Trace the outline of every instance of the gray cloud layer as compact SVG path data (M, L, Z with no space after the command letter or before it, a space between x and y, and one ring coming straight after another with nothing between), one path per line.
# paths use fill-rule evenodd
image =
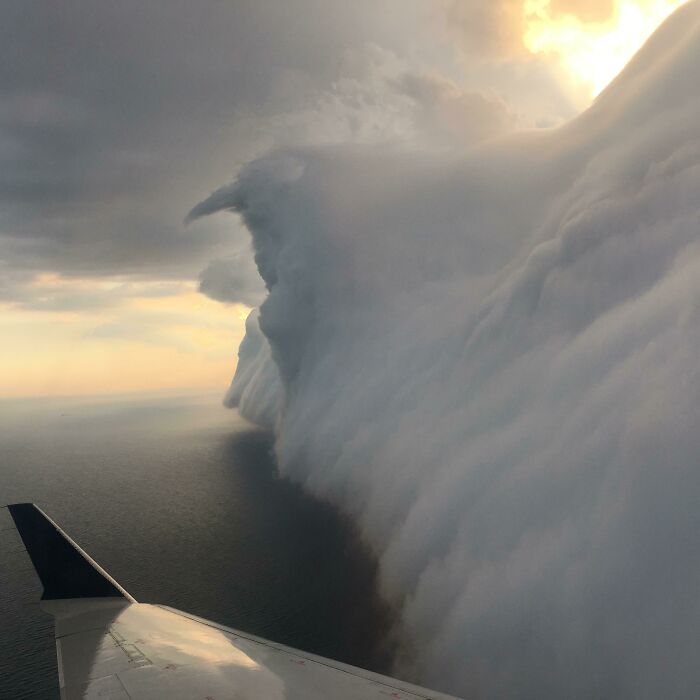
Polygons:
M700 685L700 555L699 390L700 304L700 102L693 87L700 67L700 2L695 0L676 13L589 111L556 131L511 136L460 155L410 154L373 148L287 149L250 164L233 184L218 191L194 210L193 217L227 209L239 212L253 236L258 267L269 291L258 318L253 315L229 399L254 419L276 424L278 456L283 472L339 504L356 519L380 556L384 590L402 605L404 624L416 642L417 657L408 665L425 681L473 698L692 698Z
M342 28L352 34L352 16L346 17L336 32L328 37L312 20L319 17L317 1L277 4L266 9L253 2L206 2L197 4L162 2L87 3L76 0L58 3L23 1L2 3L0 27L0 199L4 213L1 229L4 256L17 266L85 273L157 271L167 274L195 268L225 237L217 227L205 227L196 234L182 232L183 203L207 186L207 179L226 176L236 158L247 159L253 154L237 137L235 123L241 111L260 109L273 100L272 109L284 109L284 76L295 73L319 83L331 77L320 57L343 45ZM225 164L217 152L220 138L232 140Z
M539 112L523 116L517 104L506 106L494 91L501 81L510 95L532 67L503 69L503 58L492 46L481 58L477 42L502 33L497 2L489 13L468 14L469 36L450 28L455 2L412 0L337 2L302 0L260 3L255 0L205 0L196 4L166 0L107 2L79 0L6 0L0 8L0 262L18 271L52 270L66 274L194 277L213 260L228 260L247 253L243 233L213 220L182 230L183 203L195 200L269 147L281 144L409 140L444 149L458 142L487 137L538 117ZM465 89L465 65L471 61L473 75L498 65L502 75ZM540 111L556 121L572 109L560 95ZM245 287L249 276L234 271L227 288L242 290L241 301L256 293ZM220 295L221 286L204 284L202 288ZM494 39L507 55L513 51ZM224 267L213 263L220 278ZM550 85L548 95L560 94Z

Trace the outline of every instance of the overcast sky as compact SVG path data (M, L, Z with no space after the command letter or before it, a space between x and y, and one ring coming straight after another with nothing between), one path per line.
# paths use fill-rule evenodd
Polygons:
M112 390L104 368L118 369L120 352L160 347L164 354L182 353L179 382L217 386L232 369L244 311L219 306L221 302L249 307L259 303L263 289L250 255L248 236L233 217L214 217L186 226L182 223L189 208L252 159L275 146L326 143L386 143L436 150L458 149L510 130L553 126L579 112L592 98L595 76L581 75L555 44L537 48L531 37L542 35L542 27L574 22L581 38L615 32L615 3L555 0L530 17L516 0L402 0L339 2L324 0L205 0L195 3L173 0L107 2L82 0L6 0L0 7L0 324L4 338L0 384L4 394ZM191 327L190 339L210 333L210 372L187 374L198 343L181 344ZM188 318L173 319L154 313L148 299L170 299ZM94 375L87 375L71 359L78 344L98 360ZM678 3L641 1L636 4L655 22L654 12ZM170 386L174 378L147 372L149 386ZM141 387L143 372L129 381L125 367L120 386ZM210 299L195 300L199 288Z

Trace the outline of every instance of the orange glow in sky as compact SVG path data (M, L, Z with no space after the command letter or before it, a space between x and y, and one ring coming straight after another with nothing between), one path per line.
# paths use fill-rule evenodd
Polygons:
M222 391L229 383L236 365L236 350L244 332L244 321L249 309L240 305L225 306L198 293L194 282L131 282L122 280L66 279L53 273L36 277L32 286L32 303L30 307L10 303L0 304L0 398L19 396L104 394L183 388L210 388ZM99 296L101 303L93 308L83 305L72 310L66 302Z
M549 55L559 60L575 81L583 84L593 97L600 93L622 69L646 40L671 12L683 4L685 0L610 0L608 9L612 14L582 18L575 12L577 4L587 8L606 4L599 2L559 2L563 7L556 8L556 0L524 0L525 24L524 44L531 53Z

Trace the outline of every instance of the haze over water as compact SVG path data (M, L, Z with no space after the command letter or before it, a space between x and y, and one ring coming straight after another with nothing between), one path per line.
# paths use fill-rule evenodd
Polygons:
M34 500L139 601L162 603L274 640L376 670L387 670L390 655L383 651L382 634L390 625L389 611L375 598L374 565L349 528L333 509L306 496L295 485L276 477L269 436L220 406L219 396L161 396L139 397L0 401L0 499L3 503ZM41 589L6 510L0 510L0 698L59 698L52 623L38 608Z

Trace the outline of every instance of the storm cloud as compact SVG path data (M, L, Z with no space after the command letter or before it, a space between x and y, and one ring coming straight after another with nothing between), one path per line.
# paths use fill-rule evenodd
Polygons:
M249 164L236 180L194 208L193 218L228 209L238 213L252 235L258 269L269 294L250 320L229 400L251 418L275 426L280 471L351 514L380 558L382 589L402 609L404 630L414 643L399 663L401 672L471 698L690 698L700 686L699 516L700 318L700 104L694 87L700 66L700 2L679 9L586 113L555 130L513 135L447 154L362 146L283 149Z

